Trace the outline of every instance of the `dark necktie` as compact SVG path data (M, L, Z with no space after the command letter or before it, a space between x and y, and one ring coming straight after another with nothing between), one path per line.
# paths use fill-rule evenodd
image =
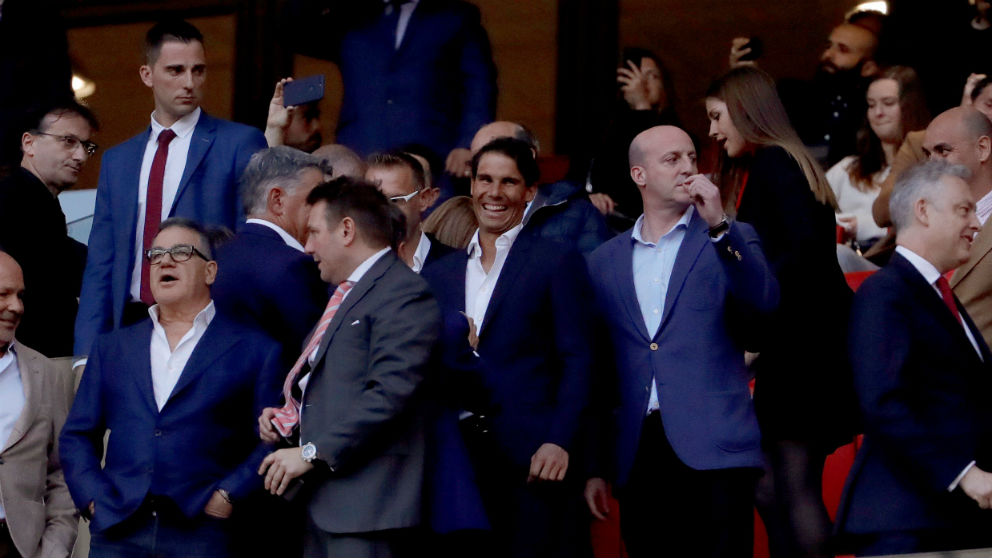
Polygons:
M153 239L157 235L162 213L164 175L169 145L176 135L171 129L164 129L157 138L158 145L151 168L146 196L143 234L141 283L140 294L142 302L150 306L155 302L150 287L150 265L143 253L151 247Z
M955 318L960 324L962 321L948 281L943 275L937 279L935 283L945 303Z

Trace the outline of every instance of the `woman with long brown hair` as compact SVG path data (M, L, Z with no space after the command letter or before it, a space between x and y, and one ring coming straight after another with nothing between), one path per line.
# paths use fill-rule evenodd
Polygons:
M759 353L752 366L755 372L755 404L769 466L759 483L757 501L768 531L773 556L824 556L831 525L822 500L822 470L825 457L849 438L853 428L836 420L848 414L837 407L855 407L846 364L846 321L851 295L836 260L835 198L817 162L813 159L790 124L771 77L757 68L743 67L731 71L712 83L705 98L710 135L721 147L717 178L725 197L728 212L754 227L781 288L781 305L769 322L754 325Z

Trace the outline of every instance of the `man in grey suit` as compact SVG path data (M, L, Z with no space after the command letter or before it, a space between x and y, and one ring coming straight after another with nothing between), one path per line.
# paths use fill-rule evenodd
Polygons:
M39 353L14 341L15 331L26 309L22 301L25 288L21 267L9 254L0 251L0 558L13 558L23 556L68 557L78 532L75 509L66 486L58 455L58 433L65 421L73 393L72 377L67 366L61 367Z
M284 384L285 407L266 409L259 418L261 437L267 441L288 440L291 446L270 454L259 468L269 492L283 494L292 480L301 477L314 491L308 502L308 527L304 547L306 556L389 556L410 554L413 528L420 523L425 454L424 411L418 393L441 326L439 309L425 281L409 269L393 252L393 222L388 200L370 184L344 176L318 186L307 196L310 209L305 250L315 258L324 281L338 286L299 360Z

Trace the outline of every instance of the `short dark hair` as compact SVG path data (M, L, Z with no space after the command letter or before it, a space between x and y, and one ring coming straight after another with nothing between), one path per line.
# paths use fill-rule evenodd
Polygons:
M473 180L477 175L479 162L486 153L499 153L513 160L516 164L518 170L524 179L526 186L532 186L539 180L540 174L539 168L530 145L524 141L514 138L504 137L494 139L482 147L472 158L471 167Z
M975 101L989 84L992 84L992 77L987 76L976 83L974 87L971 92L970 97L972 101Z
M420 143L410 143L401 147L398 151L421 157L427 161L428 168L424 168L425 180L427 187L434 187L437 176L444 172L444 165L442 160L434 150Z
M145 55L146 63L153 64L159 56L163 43L170 41L176 41L186 43L196 41L204 44L203 36L195 26L182 19L167 19L155 24L145 35Z
M181 228L192 231L198 235L201 246L198 247L208 259L213 259L213 245L211 232L202 225L194 220L182 217L171 217L163 221L159 226L159 233L169 228Z
M88 108L73 100L63 100L34 106L27 111L27 115L24 121L22 132L45 132L45 118L51 115L57 119L67 115L75 115L84 119L93 131L99 131L99 123L94 113Z
M424 189L427 185L424 167L417 159L408 153L400 151L391 151L384 153L376 153L369 157L366 162L368 168L378 167L383 168L392 168L401 167L408 168L412 174L415 190L418 191Z
M398 233L394 228L398 226L392 211L392 204L388 200L375 186L364 180L346 176L341 176L316 186L307 197L307 204L313 206L322 201L327 204L326 213L327 223L332 226L345 217L350 217L357 225L358 234L369 246L381 248L394 245ZM405 228L405 222L398 223Z

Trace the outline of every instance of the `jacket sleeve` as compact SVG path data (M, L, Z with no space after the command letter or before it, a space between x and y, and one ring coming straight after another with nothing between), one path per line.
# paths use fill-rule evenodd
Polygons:
M47 469L45 498L46 522L37 555L48 557L69 557L77 535L78 517L63 474L59 453L58 436L65 422L73 395L73 375L69 366L62 367L53 363L52 368L49 372L53 380L50 384L53 392L50 397L52 412L52 425L51 442L48 452L49 459Z
M115 163L108 152L102 160L97 192L93 222L88 243L87 262L83 278L79 307L75 325L74 355L79 356L88 355L97 335L110 330L113 323L112 278L114 257L131 257L122 248L119 253L114 241L114 216L111 209L111 174Z

